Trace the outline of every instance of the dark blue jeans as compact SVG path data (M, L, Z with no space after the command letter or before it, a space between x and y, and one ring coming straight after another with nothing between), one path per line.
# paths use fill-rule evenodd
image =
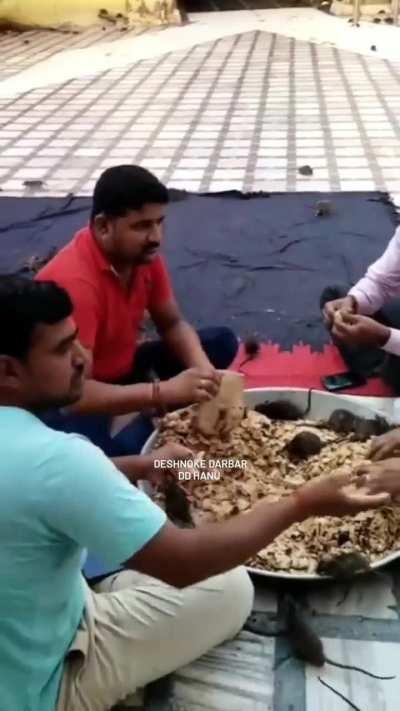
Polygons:
M82 434L103 450L107 456L114 457L140 453L141 449L153 430L153 426L151 420L143 415L139 416L113 438L110 434L110 417L106 415L91 415L85 416L74 414L65 414L58 411L45 414L43 419L48 426L65 432ZM154 341L142 344L138 349L131 376L127 378L125 382L146 382L149 378L149 370L154 371L162 381L179 374L183 368L182 364L172 355L161 341ZM238 340L230 329L221 327L204 329L198 332L204 350L210 360L217 369L225 369L231 364L235 357L238 349Z

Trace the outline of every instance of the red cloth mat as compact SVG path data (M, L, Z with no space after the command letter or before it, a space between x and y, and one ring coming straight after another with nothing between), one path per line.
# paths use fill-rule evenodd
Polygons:
M282 351L277 344L262 344L260 353L254 360L246 362L240 369L240 364L245 360L246 355L242 344L236 359L232 365L232 369L243 373L246 377L246 388L267 387L288 387L311 388L326 391L321 382L323 376L334 374L346 371L347 367L340 355L339 351L332 345L327 345L322 352L312 351L309 345L297 344L292 351ZM367 384L358 388L340 391L344 394L350 394L389 397L393 395L391 388L384 383L380 378L376 377L368 380Z

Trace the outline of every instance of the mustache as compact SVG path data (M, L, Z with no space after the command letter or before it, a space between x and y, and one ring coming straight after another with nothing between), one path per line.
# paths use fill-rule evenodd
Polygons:
M148 245L144 248L143 252L149 252L154 251L160 248L160 246L157 242L153 244Z

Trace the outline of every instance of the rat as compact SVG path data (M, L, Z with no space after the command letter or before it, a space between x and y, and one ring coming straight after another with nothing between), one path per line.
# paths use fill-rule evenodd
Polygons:
M305 409L303 410L297 405L290 401L285 399L272 401L267 400L254 406L254 410L264 415L270 419L275 420L293 421L306 418L311 409L313 388L309 388L307 395L307 404Z
M325 443L323 443L318 435L312 432L304 431L295 435L295 437L286 444L285 448L290 455L299 459L305 459L308 457L319 453L323 447Z
M254 410L260 413L271 419L284 420L297 420L302 418L303 414L299 407L291 402L286 400L275 400L277 401L270 402L266 401L255 406Z
M354 439L358 441L365 441L374 436L378 436L387 433L391 428L385 418L377 416L373 419L369 419L357 417L355 423Z
M358 667L343 665L328 658L325 654L322 641L305 619L295 601L290 595L286 595L283 604L284 616L286 624L286 633L295 655L299 659L314 666L322 668L326 663L339 668L359 672L369 676L381 680L391 680L396 677L378 676Z
M165 511L169 519L174 523L180 527L194 527L194 524L190 508L190 501L184 489L172 478L171 478L165 490Z
M305 408L303 411L300 407L289 400L284 399L272 401L267 400L255 406L254 410L264 415L270 419L276 420L293 421L306 418L311 409L313 388L309 388L307 395L307 403Z
M327 200L319 200L315 205L315 213L314 213L316 217L322 217L331 215L333 212L333 203Z
M21 273L26 273L34 277L57 253L58 249L54 246L52 246L46 255L42 256L38 255L31 255L25 263L20 270Z
M344 409L337 409L332 412L328 420L325 424L330 429L338 433L345 434L354 434L353 440L358 441L365 441L373 436L384 434L391 429L387 421L382 416L377 416L373 419L363 418L355 415L349 411Z
M247 363L255 359L259 354L261 349L261 345L259 340L254 336L249 336L244 342L244 350L247 357L240 363L238 371L241 372L242 367Z
M323 448L327 446L336 445L340 444L349 440L348 434L333 440L323 442L317 434L304 429L297 434L282 449L287 451L290 457L294 459L306 459L309 457L320 453ZM363 441L354 434L353 440L359 441Z
M303 165L298 168L299 175L300 174L304 176L309 176L313 175L313 169L308 165Z
M345 434L349 434L354 431L355 418L354 414L347 410L343 409L337 409L332 412L327 422L327 426L335 432Z
M348 581L356 576L370 571L370 564L367 557L357 551L350 551L341 553L334 557L326 556L320 559L317 568L317 574L329 576L339 581Z

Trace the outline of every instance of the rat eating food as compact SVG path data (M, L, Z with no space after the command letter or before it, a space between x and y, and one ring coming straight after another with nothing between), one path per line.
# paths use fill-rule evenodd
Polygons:
M382 416L377 416L373 419L362 418L345 409L337 409L332 412L327 422L327 426L332 430L338 433L345 434L354 434L354 441L365 441L371 437L384 434L391 429L387 421Z
M295 436L286 446L287 451L292 458L305 459L319 453L323 447L323 443L318 435L309 431L302 431L295 435Z
M255 411L271 419L287 421L294 420L298 420L302 418L304 414L298 406L287 400L279 400L271 402L266 401L255 406Z
M348 581L361 574L371 571L369 559L364 555L356 551L342 552L336 556L323 556L320 560L317 567L317 573L321 575L332 577L339 581Z
M179 527L194 527L194 524L191 512L190 501L184 489L176 482L174 478L171 478L165 490L165 511L169 519Z

